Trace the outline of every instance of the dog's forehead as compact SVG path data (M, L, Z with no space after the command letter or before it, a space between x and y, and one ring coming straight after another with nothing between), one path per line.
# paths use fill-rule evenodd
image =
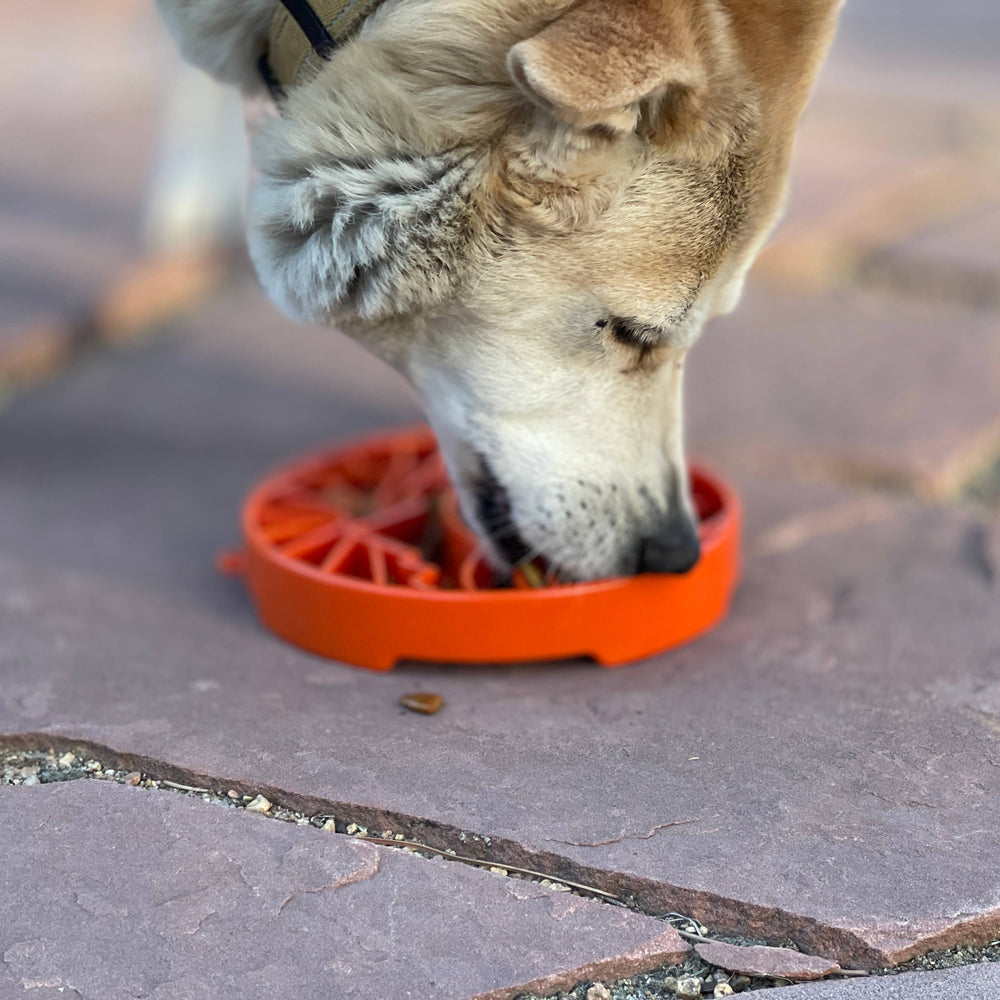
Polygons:
M765 214L755 202L753 171L746 166L753 158L746 153L736 164L727 159L714 164L679 163L666 156L652 157L636 171L617 202L579 230L560 234L521 232L513 237L469 289L469 304L488 313L508 309L517 312L549 303L561 303L560 313L576 324L592 313L595 319L604 314L634 317L663 328L684 323L704 288L729 269L755 235ZM509 298L512 287L518 289L516 303Z

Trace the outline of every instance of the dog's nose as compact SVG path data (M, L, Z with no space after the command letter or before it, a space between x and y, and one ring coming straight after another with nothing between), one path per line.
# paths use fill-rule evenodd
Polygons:
M663 519L655 533L641 539L639 555L639 572L647 572L681 574L689 571L697 564L700 554L700 544L695 524L685 511L677 511Z

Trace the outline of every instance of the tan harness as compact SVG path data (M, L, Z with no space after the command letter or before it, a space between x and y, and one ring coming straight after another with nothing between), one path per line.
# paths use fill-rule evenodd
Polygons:
M267 49L260 59L259 67L264 80L275 99L283 98L285 90L313 76L335 50L358 31L366 18L378 7L382 0L280 0L270 27Z

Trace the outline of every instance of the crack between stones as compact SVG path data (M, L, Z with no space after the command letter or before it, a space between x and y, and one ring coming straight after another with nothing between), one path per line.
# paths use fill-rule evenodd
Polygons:
M607 840L592 842L580 842L555 839L549 839L548 842L562 844L570 846L590 848L615 844L631 840L648 840L653 838L659 831L674 827L688 825L699 822L700 817L690 819L674 821L656 825L645 834L629 834L624 832L617 837Z
M541 876L578 893L664 921L679 914L713 928L713 933L772 944L793 942L805 952L835 959L844 969L878 969L899 964L928 952L960 946L975 947L985 945L1000 935L1000 913L976 916L941 932L931 932L904 948L878 949L853 932L795 912L676 885L641 876L590 866L553 852L528 848L513 840L471 832L432 819L300 793L238 779L222 779L140 754L120 751L92 741L36 732L0 735L0 752L71 753L79 758L99 761L103 769L138 773L175 794L194 796L203 789L222 797L235 792L245 803L263 795L275 811L267 817L317 826L344 835L357 829L407 832L387 838L357 836L357 841L422 850L512 876L518 871ZM103 774L81 773L65 780L92 778L108 780ZM665 828L694 820L659 825L649 836ZM648 839L645 835L622 839ZM335 830L328 824L335 817Z

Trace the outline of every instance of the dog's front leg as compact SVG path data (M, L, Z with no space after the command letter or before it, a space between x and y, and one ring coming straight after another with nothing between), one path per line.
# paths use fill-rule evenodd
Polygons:
M262 82L256 65L265 48L268 32L278 0L155 0L160 12L186 60L223 82L234 84L246 91L258 90Z

